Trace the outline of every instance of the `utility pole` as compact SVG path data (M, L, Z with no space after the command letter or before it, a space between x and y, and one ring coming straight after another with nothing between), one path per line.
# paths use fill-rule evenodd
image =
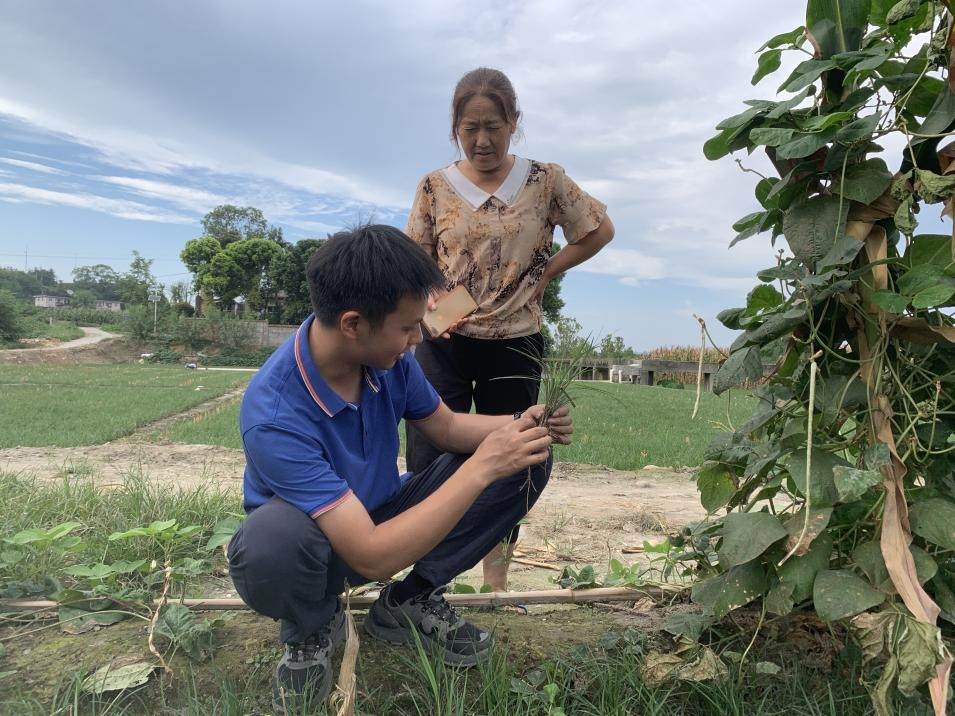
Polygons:
M148 300L154 304L154 320L153 335L155 336L157 332L158 304L160 297L155 287L151 287L148 296Z

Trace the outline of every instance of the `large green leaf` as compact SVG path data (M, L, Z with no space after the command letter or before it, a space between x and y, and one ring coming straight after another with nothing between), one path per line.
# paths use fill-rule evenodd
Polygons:
M870 583L883 590L891 592L894 588L886 566L879 541L874 540L859 545L853 550L852 558L856 565L866 576ZM919 582L923 584L932 579L938 573L938 567L934 559L923 550L913 544L910 548L913 557Z
M819 262L818 267L820 272L826 269L840 267L853 261L863 247L863 243L848 235L844 235L835 241L833 245L824 257Z
M817 57L825 59L839 53L843 53L859 49L867 26L871 0L808 0L806 18L806 32L817 51Z
M747 348L731 353L713 377L713 391L718 395L732 387L739 385L748 380L755 380L762 377L762 362L758 348Z
M711 513L726 505L735 493L737 488L735 476L732 470L723 463L715 462L708 462L703 465L697 475L697 485L701 495L701 503L706 510Z
M887 290L873 292L871 297L874 304L880 308L891 313L903 314L911 299Z
M910 268L921 265L929 265L937 267L950 276L955 276L955 259L952 248L952 240L951 235L925 234L915 236L903 256L903 263Z
M836 135L836 141L847 144L863 140L868 140L873 134L881 117L880 113L875 113L870 115L860 118L841 127Z
M810 85L793 97L789 99L779 103L765 115L767 119L777 119L781 117L786 113L794 109L808 96L814 92L815 87Z
M874 588L861 578L847 570L825 570L816 575L813 588L813 600L816 611L823 620L832 621L848 618L880 604L885 600L885 594Z
M821 131L837 125L840 125L853 116L853 113L846 111L837 111L826 114L815 115L803 122L801 127L803 131Z
M845 460L835 455L817 450L813 451L811 462L809 491L813 508L833 506L839 499L839 494L835 486L833 470L837 466L850 466ZM789 456L789 472L800 493L806 495L806 455L804 451L799 451Z
M796 92L815 82L824 72L836 68L836 62L831 60L823 60L812 59L804 61L797 66L790 75L777 90L779 92L785 91L790 92Z
M691 593L692 601L703 606L706 612L720 619L733 610L745 605L765 593L768 585L765 571L758 561L752 561L720 574L694 584Z
M778 49L770 49L759 56L758 60L757 69L751 80L751 84L755 85L766 76L778 70L781 65L781 55L782 51Z
M882 476L876 470L862 470L851 467L838 465L833 468L834 483L841 503L845 503L857 500L870 488L882 482Z
M802 555L792 557L781 566L777 570L781 583L792 586L791 597L796 604L811 597L816 574L828 568L833 547L832 537L827 533L821 533L811 544L808 552Z
M917 501L910 507L909 518L912 531L929 542L940 546L948 550L955 550L955 503L940 497Z
M792 128L777 128L756 128L750 131L749 137L751 142L756 145L763 145L775 147L790 141L796 130Z
M776 517L765 512L734 512L723 518L722 541L718 553L721 566L729 568L749 562L763 553L774 543L786 537L788 533Z
M758 52L771 48L777 48L789 45L798 46L804 43L805 28L801 26L794 30L776 35L761 46L757 51Z
M942 134L948 131L955 119L955 94L947 85L939 95L935 103L929 112L918 131L920 135ZM921 136L912 138L912 145L927 141L930 137Z
M835 136L836 132L835 128L830 129L820 132L798 134L791 140L779 146L777 150L777 157L781 159L797 159L810 156L828 144Z
M807 266L812 266L830 250L836 239L844 235L849 202L840 201L838 197L826 196L818 196L791 207L784 215L783 232L793 254Z
M892 182L892 175L882 159L872 158L861 163L852 165L846 168L844 179L838 174L834 176L834 182L833 191L841 194L847 198L863 204L870 204L887 190Z

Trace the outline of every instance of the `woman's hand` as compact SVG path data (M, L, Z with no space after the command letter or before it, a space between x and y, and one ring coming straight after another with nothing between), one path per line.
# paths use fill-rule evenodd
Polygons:
M544 294L548 285L553 277L551 276L545 271L540 280L531 298L531 303L542 303Z
M452 333L458 330L458 329L469 321L469 317L464 317L451 324L445 332L431 338L439 338L449 340ZM428 297L428 310L429 312L437 310L437 301L448 292L446 292L436 293L432 292Z

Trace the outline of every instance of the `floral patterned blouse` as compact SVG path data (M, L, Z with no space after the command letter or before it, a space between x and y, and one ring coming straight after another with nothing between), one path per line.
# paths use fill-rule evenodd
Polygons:
M458 332L469 337L487 339L515 338L536 333L541 329L542 313L541 302L532 300L551 254L554 226L561 226L567 242L574 243L597 228L605 216L606 206L581 190L559 165L515 157L514 165L501 186L491 195L475 185L462 174L455 164L427 174L419 183L405 232L433 255L445 277L448 291L463 283L478 304L477 310Z

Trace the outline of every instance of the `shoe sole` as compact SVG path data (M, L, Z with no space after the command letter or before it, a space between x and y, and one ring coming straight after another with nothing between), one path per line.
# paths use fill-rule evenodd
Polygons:
M493 643L490 638L487 648L472 654L459 654L448 650L439 642L435 640L430 636L420 632L416 632L422 644L426 650L432 649L439 652L445 664L457 666L474 666L490 659ZM393 645L408 645L412 646L416 645L415 633L409 629L397 627L393 628L382 626L375 621L373 616L370 612L364 621L363 629L369 636Z
M344 645L347 620L344 610L342 610L340 619L331 629L330 636L333 646L329 653L329 666L337 653ZM311 705L310 710L324 704L333 690L336 679L331 677L313 697L315 703ZM281 701L275 699L273 691L272 706L276 716L285 716L287 712Z

